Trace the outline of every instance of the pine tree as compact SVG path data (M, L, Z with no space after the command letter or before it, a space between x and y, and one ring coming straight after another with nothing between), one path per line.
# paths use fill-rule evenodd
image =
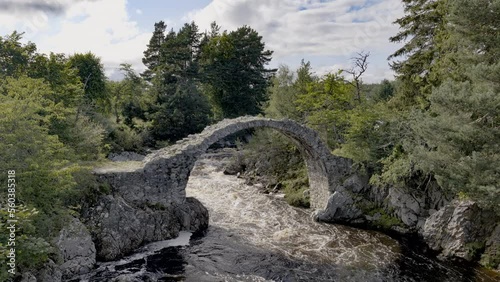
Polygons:
M152 36L147 47L146 51L143 52L144 56L142 60L143 63L146 67L146 69L141 75L145 80L150 82L154 75L156 68L161 65L161 48L165 41L165 32L167 27L163 20L154 24L154 31Z
M225 32L218 36L212 37L204 47L201 56L202 74L205 88L217 118L227 117L232 118L247 114L254 115L262 112L262 103L267 100L266 91L273 73L277 70L265 68L271 59L272 51L266 50L261 36L254 30L247 26L243 26L236 30L229 33Z
M402 108L412 107L416 105L424 108L428 106L427 98L430 93L433 86L439 85L440 79L432 76L433 68L442 54L440 43L446 36L446 15L448 11L447 0L403 0L405 7L405 16L395 21L400 27L401 31L396 35L390 38L390 42L406 42L403 46L390 56L389 59L404 57L403 61L392 62L391 66L398 76L401 81L402 85L398 98L398 103Z

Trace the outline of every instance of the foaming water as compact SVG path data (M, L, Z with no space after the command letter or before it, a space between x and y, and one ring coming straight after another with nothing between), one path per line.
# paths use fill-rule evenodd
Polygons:
M225 175L218 168L219 161L208 158L200 160L197 164L195 177L191 177L187 189L187 195L198 199L209 209L211 226L227 229L256 246L284 254L290 258L333 264L346 267L373 269L379 269L391 264L398 258L399 246L398 242L387 236L380 233L361 230L338 225L329 225L314 222L311 218L311 211L292 207L287 204L279 194L271 195L259 193L257 187L246 185L243 180L233 176Z

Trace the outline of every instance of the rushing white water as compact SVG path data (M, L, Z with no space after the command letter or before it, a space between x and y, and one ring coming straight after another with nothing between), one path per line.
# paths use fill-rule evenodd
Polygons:
M192 176L188 184L187 195L198 199L209 209L211 226L227 229L247 240L252 244L262 248L279 252L291 258L339 265L345 267L373 269L379 269L393 263L399 251L399 244L389 237L380 233L360 230L343 226L318 223L314 222L310 216L311 210L300 209L289 206L283 199L283 195L277 194L272 195L260 193L257 187L245 185L244 180L228 175L224 175L220 168L221 160L214 159L207 155L205 159L199 160Z

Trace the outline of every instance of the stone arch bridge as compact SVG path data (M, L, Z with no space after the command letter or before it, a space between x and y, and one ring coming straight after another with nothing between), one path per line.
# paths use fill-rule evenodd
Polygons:
M280 120L247 116L234 119L228 119L208 127L201 133L189 136L171 146L159 150L149 155L141 162L117 162L102 168L95 169L95 173L110 193L100 198L99 203L88 212L89 222L101 231L94 234L97 238L98 254L104 259L113 259L117 257L117 253L130 251L127 246L137 246L145 242L164 239L175 235L163 230L169 221L179 222L178 230L186 229L195 230L200 228L200 213L206 213L206 209L193 206L202 204L186 197L185 190L190 173L197 159L214 143L225 137L246 129L264 127L275 129L292 139L297 145L307 165L310 187L311 207L325 211L331 194L352 174L350 162L343 158L333 156L314 130L290 120ZM116 237L123 237L126 229L130 229L126 242L116 245ZM153 227L158 234L147 234L148 230ZM119 250L103 251L111 247ZM163 226L157 231L159 224ZM101 245L101 253L98 252Z

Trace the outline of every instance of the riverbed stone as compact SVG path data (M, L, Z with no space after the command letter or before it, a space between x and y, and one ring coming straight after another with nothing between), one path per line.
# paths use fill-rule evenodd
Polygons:
M35 275L30 272L26 272L24 273L23 273L21 278L21 282L37 282L37 280L35 276Z
M353 174L346 179L343 184L343 187L348 190L354 193L360 193L369 188L368 181L367 177L359 174Z
M96 250L90 233L86 227L78 219L73 218L67 225L63 227L58 236L54 240L54 244L58 249L63 263L58 267L61 270L63 278L68 278L77 275L87 273L93 268L96 262Z

